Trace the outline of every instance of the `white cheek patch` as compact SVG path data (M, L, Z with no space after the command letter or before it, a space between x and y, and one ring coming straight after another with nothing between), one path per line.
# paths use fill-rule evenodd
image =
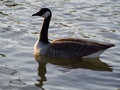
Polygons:
M42 17L47 18L50 14L49 10L48 12L47 10L42 16Z

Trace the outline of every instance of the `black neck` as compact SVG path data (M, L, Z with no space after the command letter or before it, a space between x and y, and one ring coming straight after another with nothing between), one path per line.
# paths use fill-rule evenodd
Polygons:
M40 39L39 40L44 43L49 43L48 38L48 30L51 17L50 15L49 17L44 19L44 21L40 35Z

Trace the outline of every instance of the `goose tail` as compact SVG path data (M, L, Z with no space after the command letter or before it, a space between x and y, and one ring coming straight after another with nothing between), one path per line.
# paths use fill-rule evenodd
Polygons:
M106 49L109 48L116 46L113 44L105 44Z

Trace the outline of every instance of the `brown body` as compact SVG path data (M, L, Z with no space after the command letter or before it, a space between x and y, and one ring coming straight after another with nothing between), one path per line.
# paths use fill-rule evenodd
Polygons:
M57 40L50 44L47 52L47 56L54 57L73 58L80 58L90 55L94 53L96 53L100 51L102 51L100 54L106 49L111 47L115 45L111 44L103 44L91 41L79 39L74 39L70 38L72 39L61 39ZM98 56L91 56L94 57L100 57Z

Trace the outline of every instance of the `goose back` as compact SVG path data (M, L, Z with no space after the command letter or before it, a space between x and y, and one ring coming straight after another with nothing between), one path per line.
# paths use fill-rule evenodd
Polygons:
M81 39L74 39L71 38L67 39L62 39L56 40L50 44L46 53L46 56L55 57L71 58L80 58L94 53L102 50L103 51L108 48L114 46L111 44L103 44L92 41L85 40Z

